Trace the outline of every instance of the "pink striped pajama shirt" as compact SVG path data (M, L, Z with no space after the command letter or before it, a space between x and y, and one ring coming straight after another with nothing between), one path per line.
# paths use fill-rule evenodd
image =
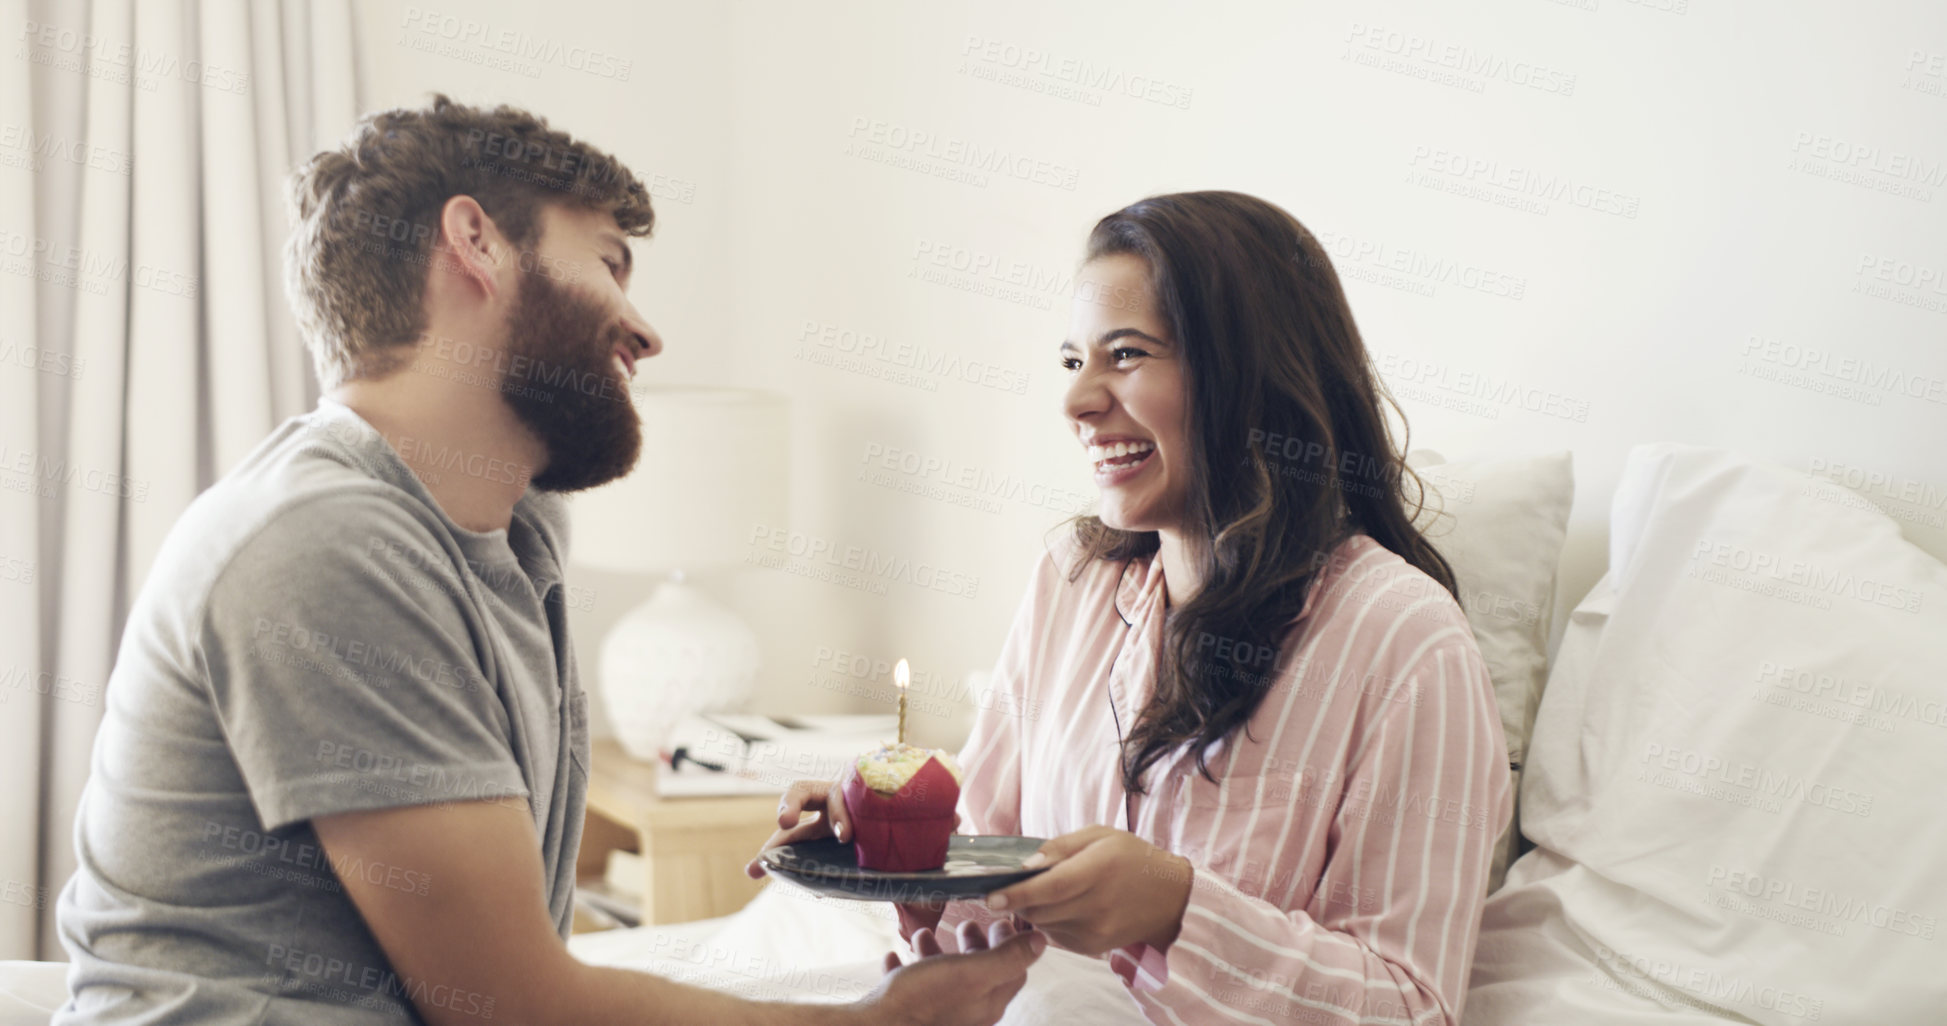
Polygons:
M1164 605L1160 561L1094 562L1071 584L1065 569L1078 557L1066 537L1039 563L1001 652L992 686L1000 693L982 709L961 756L966 778L961 798L966 832L1055 837L1097 823L1127 830L1194 863L1194 884L1179 936L1164 953L1139 944L1110 953L1109 962L1154 1023L1458 1023L1489 870L1489 849L1512 813L1504 739L1486 666L1458 604L1435 581L1362 533L1342 542L1319 572L1282 648L1263 662L1276 681L1242 733L1214 744L1208 761L1216 782L1203 779L1185 745L1151 770L1129 820L1118 768L1118 727L1129 729L1150 692L1162 634ZM941 929L991 915L978 903L951 903Z

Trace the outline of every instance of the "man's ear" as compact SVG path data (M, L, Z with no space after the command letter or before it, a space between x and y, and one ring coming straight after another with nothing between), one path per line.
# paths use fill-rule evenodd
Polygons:
M490 217L472 196L457 195L449 198L441 208L439 219L441 245L448 251L450 269L478 287L486 299L493 299L499 291L499 284L495 274L499 261L495 248L502 243L499 234Z

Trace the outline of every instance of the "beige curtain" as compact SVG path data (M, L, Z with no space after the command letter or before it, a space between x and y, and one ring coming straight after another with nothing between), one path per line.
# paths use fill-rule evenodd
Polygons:
M0 959L63 959L52 919L55 897L73 870L73 818L125 617L168 530L192 498L238 462L280 420L312 408L318 395L281 289L282 180L289 167L342 138L360 110L348 0L75 0L66 3L0 0L0 25L8 52L0 67L0 549Z

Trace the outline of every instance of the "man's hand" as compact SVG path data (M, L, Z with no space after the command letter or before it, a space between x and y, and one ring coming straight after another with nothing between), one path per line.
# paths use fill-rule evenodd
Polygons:
M1010 937L1034 929L1019 916L993 920L984 934L977 920L962 920L954 933L942 933L936 928L945 908L943 904L911 905L898 905L903 932L918 958L976 952L997 946ZM896 953L888 953L885 964L889 972L899 966Z
M941 1026L989 1026L999 1020L1009 1002L1025 983L1027 970L1045 948L1048 938L1035 930L1017 933L1008 922L996 922L984 936L974 923L963 923L957 946L964 954L947 954L931 930L917 930L913 939L916 961L902 967L897 953L888 953L885 960L886 975L879 988L859 1003L868 1021L901 1024L937 1024Z
M963 921L958 928L957 936L945 937L938 935L932 927L915 930L909 941L915 955L915 962L936 956L977 952L1000 946L1010 937L1026 930L1017 927L1012 920L995 920L984 934L973 921ZM897 952L889 952L885 957L885 969L889 973L902 967Z
M1104 826L1093 826L1050 840L1023 864L1053 863L1049 870L987 896L989 909L1009 911L1047 934L1052 942L1065 949L1093 956L1143 941L1161 952L1177 937L1191 892L1194 866L1188 860L1153 845L1131 833Z

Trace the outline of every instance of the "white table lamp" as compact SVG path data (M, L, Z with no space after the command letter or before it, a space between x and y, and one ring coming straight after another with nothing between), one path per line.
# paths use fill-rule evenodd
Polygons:
M688 715L736 709L748 698L761 660L757 636L738 616L685 582L684 575L744 563L753 528L786 523L790 440L788 400L783 395L742 389L675 387L650 389L634 400L644 428L639 464L624 479L572 496L571 563L609 571L668 575L651 597L624 615L607 634L601 647L599 688L617 738L634 758L655 760L667 734Z

